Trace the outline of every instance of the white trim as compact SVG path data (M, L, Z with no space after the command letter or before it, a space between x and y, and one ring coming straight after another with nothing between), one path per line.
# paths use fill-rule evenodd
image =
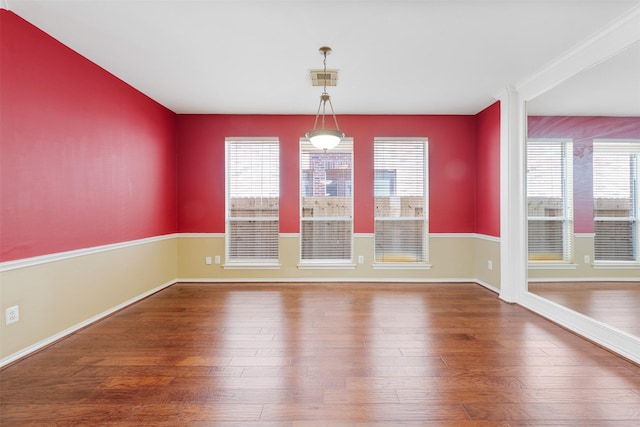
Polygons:
M428 233L429 237L432 238L474 238L478 236L474 233Z
M270 263L264 262L260 263L260 262L253 263L247 262L227 262L221 267L224 269L237 269L246 270L269 269L281 269L281 264L277 262Z
M595 238L595 233L574 233L574 238Z
M529 278L528 282L534 283L538 283L573 282L638 282L640 279L633 277L597 277L590 276L586 277L560 277L552 278L554 277L536 278Z
M178 238L223 238L225 237L225 233L177 233L176 236Z
M538 262L528 262L528 269L535 270L573 270L577 269L578 265L573 263L553 262L547 262L542 261Z
M375 270L428 270L432 268L432 265L427 263L405 262L404 263L396 262L374 262L371 267Z
M111 308L88 319L70 327L47 338L25 348L0 360L0 368L8 364L12 363L33 353L75 332L112 314L155 293L156 293L178 282L174 279L123 302Z
M280 233L280 238L298 238L300 237L300 233Z
M471 278L396 278L362 277L357 278L347 277L326 277L320 278L304 277L294 278L288 277L284 278L252 278L178 278L174 283L209 283L213 284L224 283L254 283L258 284L263 283L344 283L346 287L351 283L414 283L419 284L440 283L444 284L449 283L464 283L475 284L492 289L490 285L485 286L482 282L477 279Z
M491 241L493 242L500 243L501 240L500 237L492 236L483 234L473 233L428 233L429 238L474 238Z
M636 7L622 18L611 24L600 32L585 40L538 71L520 82L516 86L524 101L528 101L555 87L568 79L585 70L606 60L627 48L640 39L640 7Z
M297 268L301 270L310 269L322 269L326 270L347 269L356 269L356 264L350 262L342 263L337 262L331 263L333 262L327 262L316 261L312 262L298 263ZM325 281L324 277L322 280Z
M390 136L384 137L385 136L381 137L374 137L374 142L391 142L400 141L411 142L415 141L419 142L428 143L428 137L398 137Z
M527 135L527 142L531 143L559 143L557 144L566 143L573 143L573 139L572 138L564 137L539 137L529 138Z
M481 234L475 234L474 237L479 239L488 241L496 243L500 243L501 242L501 238L499 237L489 235Z
M354 233L354 238L375 238L375 233Z
M258 142L275 142L279 143L279 137L277 136L269 136L265 137L225 137L225 143L226 141L233 142L245 142L249 143Z
M501 118L500 123L500 233L501 237L500 260L500 273L501 281L500 298L508 302L517 302L527 291L526 279L527 275L527 237L526 178L526 117L524 105L518 92L512 87L508 86L504 90L500 97Z
M500 242L500 237L477 233L428 233L429 237L444 238L477 238L485 240L489 240L495 242ZM186 238L224 238L226 233L178 233L174 235L179 238L185 237ZM353 233L354 238L375 238L375 233ZM281 233L278 235L282 238L299 238L301 233Z
M583 337L611 350L616 353L636 363L640 363L640 338L631 334L569 309L561 305L531 293L527 293L517 302L522 306L529 309L542 316L578 334Z
M354 220L353 216L324 216L326 217L319 216L315 216L313 217L301 217L301 224L303 221L307 222L324 221L322 222L335 221L341 221L346 222L348 221L353 222ZM344 196L347 197L352 197L350 196ZM351 233L352 235L355 233Z
M612 262L602 261L594 261L592 265L592 269L619 269L623 270L628 269L640 269L640 265L637 261L631 262L625 262L621 261L617 262L611 261ZM636 280L640 280L640 279L636 278Z
M631 153L635 154L640 152L640 139L636 138L615 138L612 137L608 138L593 138L593 149L606 150L610 152L613 151L621 151L624 153Z
M166 235L158 236L136 240L105 245L79 249L68 251L9 261L0 263L0 272L8 271L23 268L79 257L95 254L108 251L121 249L175 238L177 234L168 234Z
M475 279L475 282L479 285L493 292L497 295L501 294L500 293L500 289L493 286L489 284L488 283L478 279Z

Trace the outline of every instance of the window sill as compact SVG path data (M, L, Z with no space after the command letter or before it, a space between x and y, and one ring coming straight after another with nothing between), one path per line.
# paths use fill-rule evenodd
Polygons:
M385 263L383 262L379 262L372 265L373 269L377 269L381 270L385 269L394 270L428 270L432 268L431 264L423 263L412 263L408 262L400 263L389 262Z
M528 263L528 268L534 270L554 269L557 270L570 270L577 269L577 264L572 263L558 262L536 262L534 263Z
M593 263L593 268L596 269L640 269L640 263L636 261L601 261Z
M258 262L254 263L250 262L229 262L222 265L223 269L240 269L244 270L257 269L280 269L282 264L275 262L277 263Z
M327 270L332 269L330 270L341 269L355 269L356 267L355 263L347 262L344 263L340 262L305 262L297 265L298 269L304 270L305 269L323 269Z

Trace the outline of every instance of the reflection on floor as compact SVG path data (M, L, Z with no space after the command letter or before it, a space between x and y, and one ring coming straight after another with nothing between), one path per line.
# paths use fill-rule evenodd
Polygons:
M529 283L529 291L535 294L560 304L577 312L581 313L619 329L640 337L640 282L554 282L552 283Z
M128 307L0 371L0 426L219 426L304 427L461 426L472 427L578 426L637 427L640 416L640 365L633 364L516 305L503 302L492 292L474 284L335 283L249 284L179 283Z

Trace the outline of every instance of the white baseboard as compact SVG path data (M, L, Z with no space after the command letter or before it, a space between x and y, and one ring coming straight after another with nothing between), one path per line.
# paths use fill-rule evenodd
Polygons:
M496 292L500 290L473 278L424 278L420 279L412 278L380 278L376 277L352 278L310 278L306 277L292 278L288 277L276 278L216 278L210 277L208 278L179 278L174 282L187 283L294 283L298 282L305 283L313 283L317 282L328 283L336 283L340 282L349 283L383 283L387 282L400 283L476 283Z
M392 281L396 283L475 283L488 289L498 294L500 290L478 279L456 278L415 280L417 279L402 279L362 278L354 280L353 278L325 278L321 279L307 278L261 278L231 279L209 278L182 278L169 281L109 309L75 325L0 360L0 368L17 361L39 350L44 348L69 335L118 311L178 282L187 283L294 283L298 282L309 283L319 282L328 283L372 283L382 283Z
M631 334L569 309L559 304L531 293L526 293L517 303L543 317L609 350L640 365L640 338Z
M498 296L500 293L500 289L493 286L483 281L478 279L474 279L473 281L483 287L497 294Z
M35 344L29 346L15 353L0 360L0 368L19 360L69 335L122 309L176 283L176 280L172 280L163 284L130 299L71 327L66 329Z

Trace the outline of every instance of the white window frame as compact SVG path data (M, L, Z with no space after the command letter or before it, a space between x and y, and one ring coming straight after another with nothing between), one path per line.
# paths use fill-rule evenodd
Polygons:
M377 196L376 191L376 173L382 168L378 168L375 155L375 148L376 144L400 144L404 142L419 143L423 144L422 173L422 216L378 216L375 212L376 207L374 205L374 223L376 227L379 222L413 221L422 220L422 236L420 236L422 247L422 259L401 261L402 260L379 260L377 252L377 230L374 230L374 252L373 256L374 262L373 267L379 269L389 268L398 269L403 269L430 268L429 259L428 233L429 225L429 197L428 193L429 185L429 169L428 165L429 151L428 137L376 137L374 140L374 201ZM396 179L396 186L399 184Z
M225 262L223 266L226 269L230 269L239 268L243 269L252 268L280 268L279 257L280 257L279 238L279 210L278 216L242 217L233 217L230 212L231 204L231 179L230 175L232 168L231 169L229 154L230 146L234 144L258 144L262 143L275 144L278 146L278 164L277 171L278 182L276 191L279 200L280 194L280 167L279 156L280 150L279 143L279 139L275 137L263 137L259 138L251 137L246 138L238 137L227 137L225 140ZM231 251L232 237L230 234L232 222L251 222L260 221L271 222L276 221L278 224L278 241L277 258L232 258L230 255Z
M528 244L527 246L528 263L530 268L546 268L555 265L574 265L574 253L573 249L574 243L574 220L573 197L573 140L564 138L562 139L546 138L542 139L534 138L536 139L528 139L526 155L528 160L528 146L543 143L558 144L562 144L562 174L561 191L563 204L562 209L562 215L557 217L543 216L529 216L527 207L527 230L531 221L562 221L562 243L563 247L562 260L548 259L532 259ZM527 165L527 183L529 179L529 165ZM528 202L529 196L528 185L526 197Z
M593 144L593 159L595 160L596 151L601 150L608 153L613 153L618 152L624 154L634 155L635 159L634 170L629 171L631 174L630 179L632 203L631 216L625 217L600 217L596 216L595 207L596 196L595 183L595 170L594 173L594 189L593 193L594 207L594 233L595 231L595 221L631 221L633 253L634 259L630 260L602 260L595 257L596 251L595 247L596 243L596 239L594 237L594 266L614 266L622 267L626 266L636 268L640 267L640 140L634 139L594 139Z
M354 234L353 230L354 222L353 214L354 208L354 173L355 163L352 138L344 138L337 147L324 151L313 146L307 138L300 138L299 164L300 166L299 176L300 188L300 210L299 214L300 220L300 228L299 261L298 268L303 269L352 269L356 267L353 261L354 247ZM349 208L350 212L348 216L307 217L303 211L304 205L305 192L303 175L305 171L303 168L303 157L306 153L321 154L342 153L350 153L351 157L350 190L351 191ZM350 252L348 259L303 259L304 231L304 226L305 222L320 222L322 221L332 221L349 222L350 228L349 248Z

